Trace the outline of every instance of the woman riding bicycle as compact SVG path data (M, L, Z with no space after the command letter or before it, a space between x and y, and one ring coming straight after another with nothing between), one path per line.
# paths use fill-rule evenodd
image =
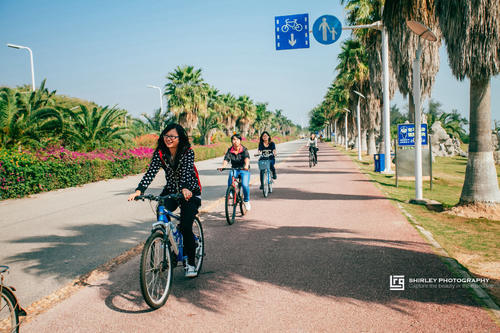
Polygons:
M244 170L233 170L235 177L241 176L243 192L244 196L244 204L247 211L251 211L250 198L250 187L249 189L250 175L249 169L250 161L250 156L247 148L241 145L241 136L238 134L234 134L231 138L232 145L227 151L224 157L223 164L219 171L225 168L230 161L233 168L241 168ZM230 186L232 182L232 175L230 172L228 179L228 186Z
M183 127L174 123L167 126L161 133L159 137L157 147L153 154L151 162L147 171L140 182L135 192L128 197L129 201L142 194L152 182L161 166L165 172L166 184L161 193L161 196L178 193L182 193L184 200L167 199L164 204L168 210L173 211L180 206L180 230L183 236L184 248L186 254L188 258L185 274L186 277L197 277L195 265L195 252L196 246L192 226L195 217L201 204L201 185L194 164L194 152L191 148L188 137Z
M310 152L312 151L314 155L314 159L317 163L317 155L318 147L317 138L315 134L316 133L311 133L310 137L308 140L307 146L308 146Z
M272 178L275 179L277 178L276 174L275 165L276 147L275 143L272 140L270 135L267 131L263 131L260 137L258 151L259 153L265 156L260 156L259 160L270 160L270 169L272 174ZM264 170L260 170L260 189L263 189L263 184Z

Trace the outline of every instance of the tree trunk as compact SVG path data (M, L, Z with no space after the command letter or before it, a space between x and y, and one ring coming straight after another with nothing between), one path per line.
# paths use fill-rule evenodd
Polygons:
M361 146L362 152L366 152L367 150L367 130L365 129L364 128L361 132Z
M479 202L488 203L500 203L500 194L494 161L491 140L491 96L490 77L483 79L470 79L470 135L469 152L464 183L459 204L475 203Z
M375 129L370 129L368 133L368 145L367 154L371 156L371 155L376 154L376 150Z

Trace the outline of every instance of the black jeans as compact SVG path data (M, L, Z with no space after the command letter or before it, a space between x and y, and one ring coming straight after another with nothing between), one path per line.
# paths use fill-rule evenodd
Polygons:
M183 236L184 253L188 258L188 264L194 267L195 263L195 252L196 248L194 236L192 229L193 222L195 217L198 212L198 209L201 205L201 199L193 196L187 201L184 199L174 200L176 199L165 199L165 206L167 210L173 211L180 206L180 231Z

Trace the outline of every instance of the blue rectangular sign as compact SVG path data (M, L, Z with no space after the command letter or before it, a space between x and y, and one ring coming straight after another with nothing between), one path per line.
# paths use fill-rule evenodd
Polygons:
M297 15L279 16L275 16L275 38L276 50L280 50L304 48L309 48L309 21L308 14L295 14Z
M415 146L415 124L398 124L398 146ZM421 129L422 145L427 145L427 124L421 124Z

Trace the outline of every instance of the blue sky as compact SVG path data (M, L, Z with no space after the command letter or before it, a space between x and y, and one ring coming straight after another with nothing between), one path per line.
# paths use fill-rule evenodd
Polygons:
M332 0L306 1L259 0L251 1L199 1L135 1L127 0L99 1L95 0L73 1L0 0L0 85L14 86L31 83L30 65L27 51L7 48L7 42L31 47L34 54L36 85L46 78L48 88L62 94L91 100L101 105L118 105L137 117L142 113L152 113L159 105L158 91L145 86L149 84L163 87L167 81L165 76L179 65L191 65L202 69L203 79L224 93L230 92L236 95L246 94L255 102L268 102L271 110L282 109L289 118L301 125L307 124L308 112L322 100L327 88L334 78L340 42L351 34L345 30L337 43L327 46L319 44L311 37L311 47L307 49L275 51L274 16L308 13L310 22L325 14L336 15L344 24L345 13L339 1ZM441 102L445 111L457 110L468 118L469 100L469 81L460 82L452 77L444 47L441 51L441 65L433 90L433 98ZM492 79L492 118L500 120L500 77ZM406 103L398 93L392 101L402 109Z

